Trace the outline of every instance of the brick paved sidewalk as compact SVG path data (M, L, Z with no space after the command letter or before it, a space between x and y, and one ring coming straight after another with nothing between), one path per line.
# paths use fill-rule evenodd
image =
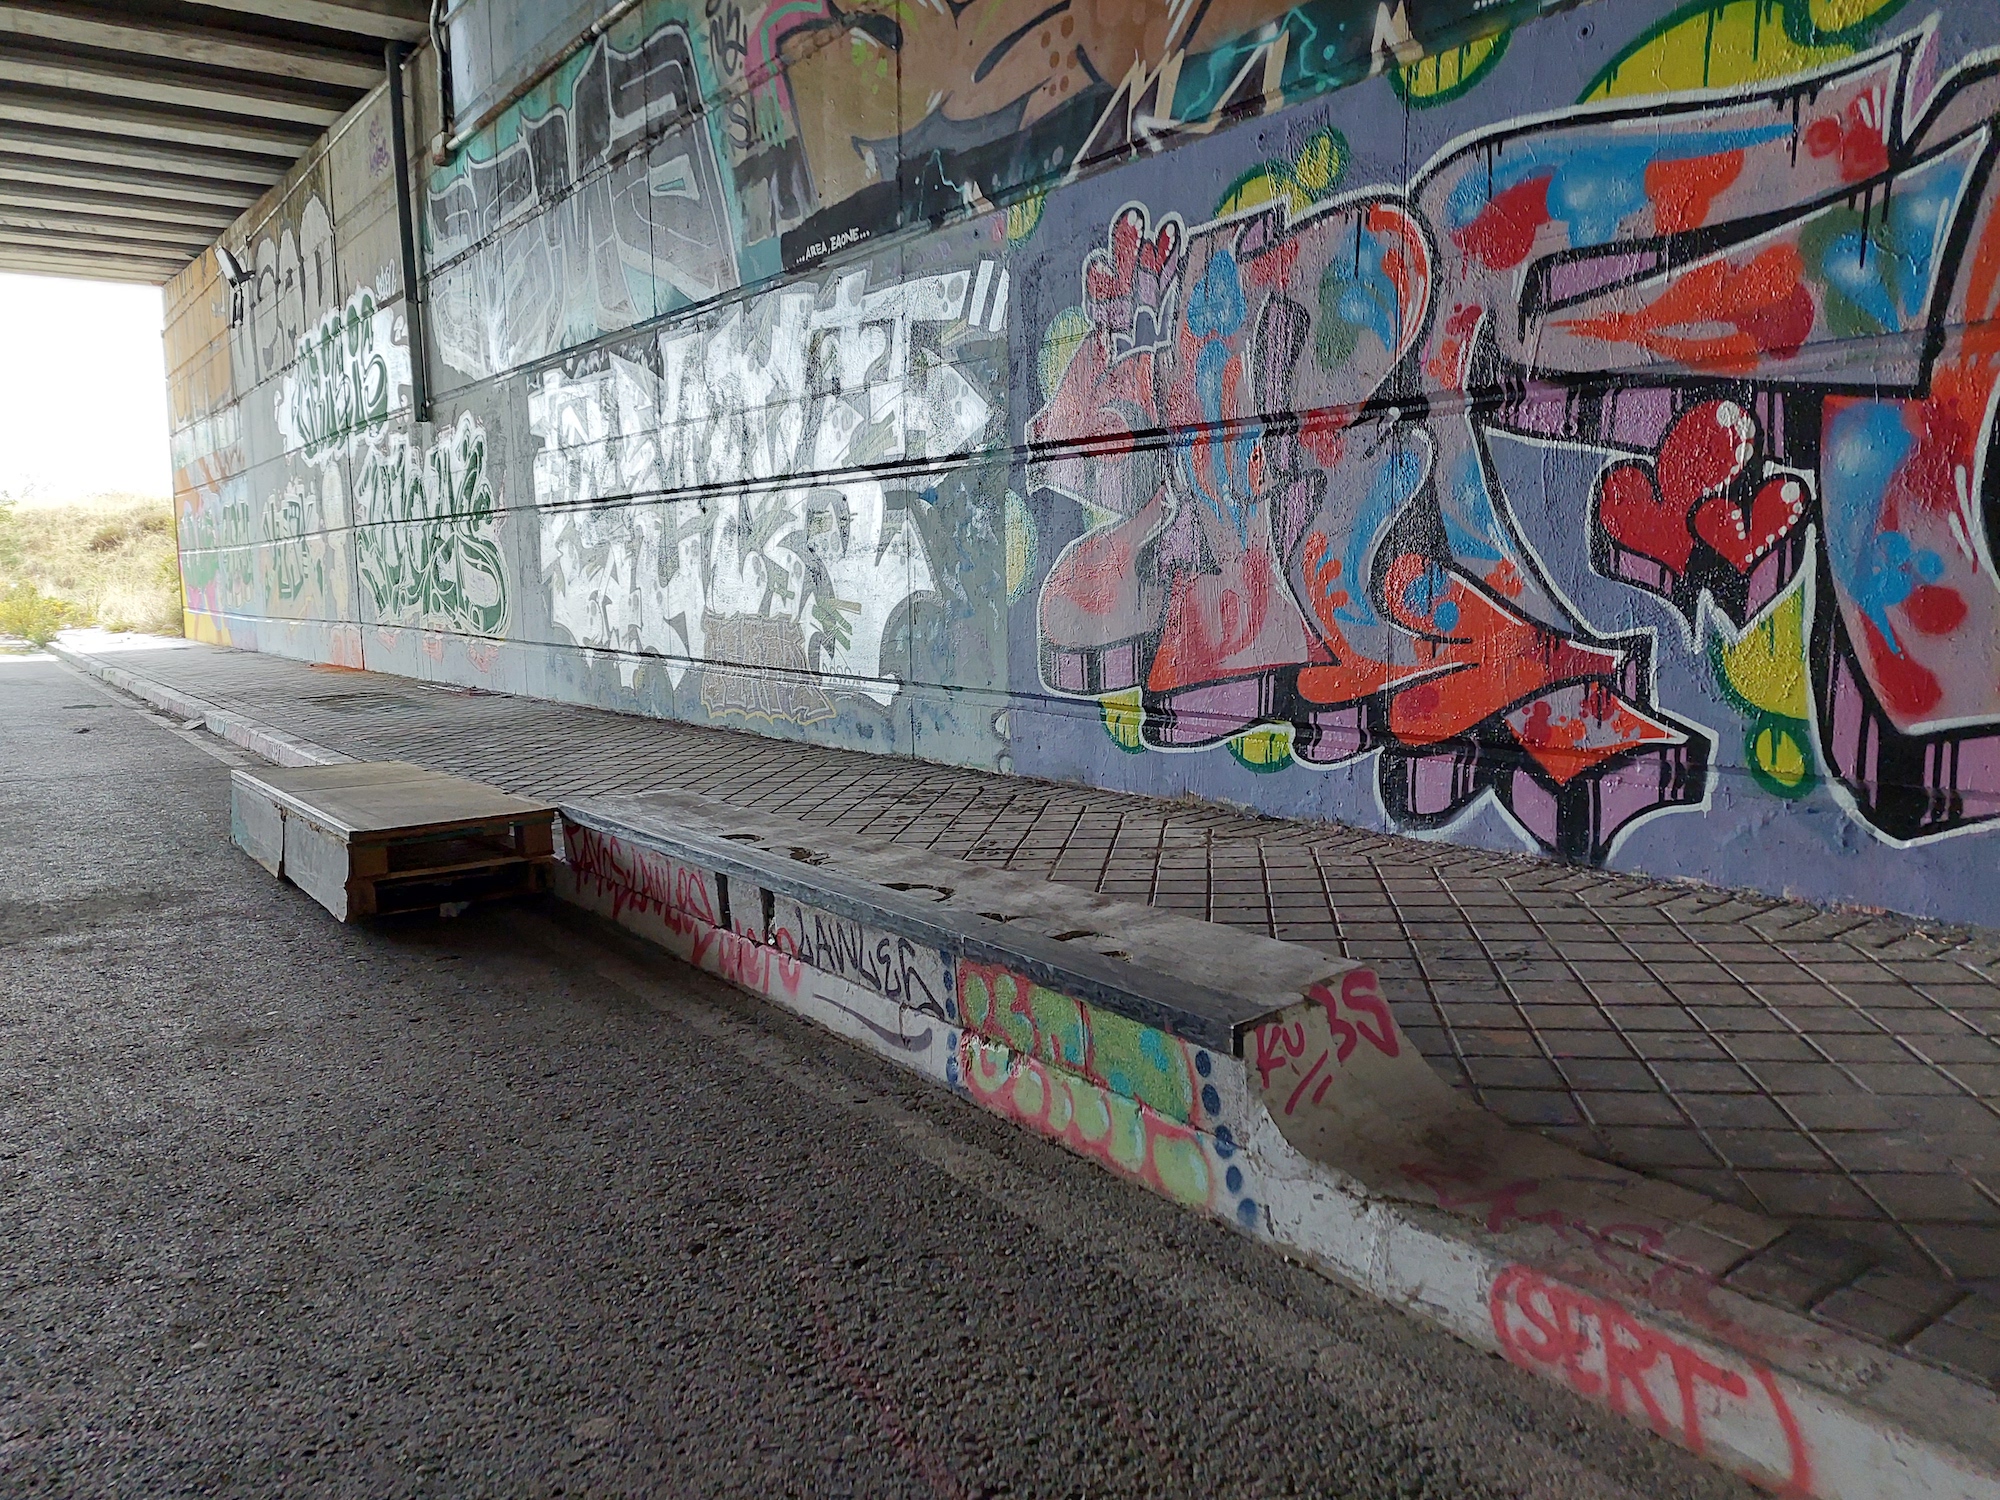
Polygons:
M835 750L181 643L159 647L99 637L74 648L349 756L408 759L552 799L671 786L835 829L1021 870L1373 962L1409 1034L1442 1073L1503 1116L1640 1171L1870 1247L1889 1265L2000 1291L2000 932L1950 930L1367 833Z

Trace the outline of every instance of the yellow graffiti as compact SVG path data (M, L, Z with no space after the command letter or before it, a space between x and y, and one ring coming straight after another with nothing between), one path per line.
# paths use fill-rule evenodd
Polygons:
M1009 246L1018 245L1030 237L1040 221L1049 195L1045 189L1030 194L1008 206L1005 212L1004 231Z
M1007 594L1010 601L1019 599L1032 577L1038 553L1037 527L1033 516L1019 495L1010 489L1006 494L1004 510L1005 530L1005 562Z
M1646 31L1602 72L1582 96L1584 102L1745 85L1819 68L1854 55L1873 39L1873 25L1901 7L1905 0L1697 0Z
M1394 71L1393 81L1397 91L1407 102L1418 107L1446 102L1463 94L1482 79L1498 62L1505 53L1511 32L1502 31L1403 65Z
M1717 636L1710 638L1709 652L1718 685L1728 699L1743 710L1749 720L1744 739L1746 762L1751 775L1767 790L1787 799L1804 796L1817 781L1808 721L1813 707L1806 661L1804 592L1796 585L1733 642Z
M1896 8L1902 0L1807 0L1805 8L1815 28L1822 32L1838 32L1849 31L1867 21L1875 19Z
M1262 726L1230 738L1226 743L1230 752L1238 762L1250 769L1262 773L1283 770L1293 763L1293 727L1289 724Z
M1291 160L1272 159L1250 169L1226 188L1216 210L1219 217L1255 208L1279 199L1285 200L1294 217L1334 192L1345 174L1352 154L1344 135L1329 127L1311 134Z
M1773 785L1773 790L1791 791L1804 787L1812 776L1812 765L1809 753L1794 726L1769 719L1755 730L1749 744L1753 770L1760 771Z
M1081 307L1071 307L1058 314L1051 322L1043 337L1038 359L1038 375L1045 400L1052 399L1076 351L1092 331L1092 323Z
M1802 590L1795 587L1734 643L1719 645L1717 655L1730 692L1752 709L1802 721L1809 716L1811 705L1803 631L1804 607Z
M1107 733L1120 748L1130 753L1139 753L1145 748L1141 738L1143 711L1141 689L1134 688L1104 696L1099 700L1103 723Z

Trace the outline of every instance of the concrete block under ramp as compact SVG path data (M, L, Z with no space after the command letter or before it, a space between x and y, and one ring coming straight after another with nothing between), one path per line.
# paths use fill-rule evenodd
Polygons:
M406 912L539 890L553 855L553 808L480 783L402 762L350 762L232 773L232 834L235 842L268 870L298 885L342 922L358 916Z

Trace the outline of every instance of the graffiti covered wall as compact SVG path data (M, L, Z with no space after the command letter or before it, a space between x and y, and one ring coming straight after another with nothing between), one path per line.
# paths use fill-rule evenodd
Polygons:
M192 631L245 646L878 751L1251 807L1673 876L1981 921L2000 840L2000 182L2000 19L1963 0L1650 0L1571 7L1248 0L1147 5L641 4L570 55L415 185L425 279L417 341L401 298L383 101L365 104L225 241L246 273L233 287L204 256L170 293L182 537ZM452 79L461 100L503 98L519 61L464 39L517 33L521 0L476 0L455 10ZM436 410L411 421L412 359L425 359ZM419 88L412 139L437 132L436 96Z

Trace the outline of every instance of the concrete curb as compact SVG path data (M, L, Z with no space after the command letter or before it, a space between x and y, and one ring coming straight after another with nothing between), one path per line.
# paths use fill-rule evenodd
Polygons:
M762 996L1140 1184L1278 1247L1779 1493L1859 1500L1897 1496L2000 1497L2000 1398L1979 1385L1832 1329L1757 1295L1802 1274L1781 1225L1591 1160L1464 1104L1403 1040L1366 967L1163 912L917 851L822 841L802 826L672 792L566 805L557 892L734 985ZM62 660L284 765L343 758L66 650Z
M233 712L216 707L199 698L119 668L110 666L53 641L46 649L60 661L184 721L201 720L210 733L281 766L303 766L345 763L353 758L293 736L289 736Z

